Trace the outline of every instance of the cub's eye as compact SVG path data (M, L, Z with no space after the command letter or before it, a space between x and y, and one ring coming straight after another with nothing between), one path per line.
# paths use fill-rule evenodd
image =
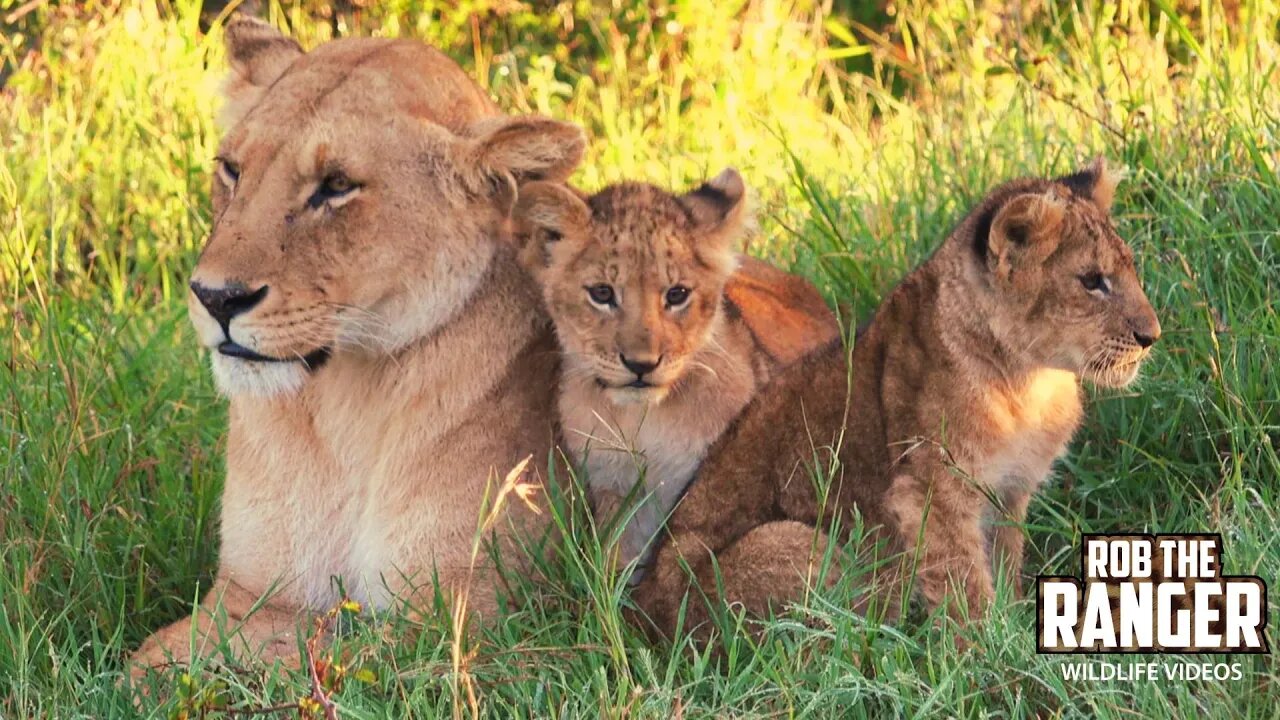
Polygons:
M609 284L598 284L586 287L590 299L595 305L606 307L612 307L616 306L616 300L614 290Z
M324 203L345 198L350 195L361 186L354 182L345 175L339 172L335 172L327 175L323 178L314 193L308 200L308 205L313 208L317 208Z
M1109 294L1111 290L1111 285L1109 280L1100 272L1095 271L1084 274L1079 277L1082 286L1089 292L1099 292L1103 294Z
M665 301L668 308L676 308L681 306L687 302L690 296L691 292L690 288L682 285L675 285L667 290L665 296Z
M217 165L216 172L221 182L229 189L233 187L237 182L240 176L240 169L238 165L224 158L219 157L216 160Z

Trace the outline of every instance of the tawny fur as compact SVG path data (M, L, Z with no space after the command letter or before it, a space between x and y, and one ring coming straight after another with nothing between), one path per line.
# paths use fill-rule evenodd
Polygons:
M859 515L872 530L867 543L883 539L916 577L916 587L932 607L946 602L954 616L978 615L991 603L997 563L1015 581L1021 569L1024 519L1028 503L1079 426L1082 417L1081 378L1106 387L1130 383L1161 329L1137 278L1132 253L1115 232L1107 215L1116 180L1099 160L1088 169L1058 180L1020 180L998 187L958 227L933 255L891 292L851 350L836 342L788 369L758 395L712 450L669 522L669 539L659 550L651 575L636 589L635 600L659 632L671 634L691 579L680 565L686 562L708 596L756 609L797 600L805 585L795 579L812 568L813 552L825 544L824 530L837 517L849 529ZM738 583L716 596L714 559L723 577L789 577L791 582ZM802 522L811 528L809 550L798 553L793 525L769 539L780 521ZM812 481L832 466L838 461L824 505ZM707 604L691 599L687 622L696 625L707 620ZM1101 277L1109 291L1091 289ZM750 553L739 547L750 538Z
M558 402L565 447L585 473L590 501L600 526L611 530L622 519L617 562L622 567L637 561L633 582L642 576L649 544L711 445L753 395L780 367L839 336L834 318L811 283L750 259L741 274L731 275L742 260L733 250L744 231L744 186L736 171L728 170L695 190L678 196L649 185L630 183L609 187L584 200L560 185L534 183L524 188L514 218L525 264L540 285L564 352L564 371ZM652 362L653 369L639 377L623 360ZM603 304L590 299L591 288L607 288L612 300ZM668 302L673 287L682 293L678 303Z
M192 321L211 355L218 384L231 401L218 574L194 620L185 618L151 636L132 658L139 667L211 652L221 639L249 658L296 657L295 626L308 612L326 609L339 599L334 577L366 607L384 607L393 596L422 606L430 604L435 580L449 593L469 584L469 608L486 617L495 613L495 589L484 553L473 577L470 559L487 485L531 455L531 468L543 468L556 441L554 402L559 357L549 321L505 237L518 183L535 179L564 179L579 161L585 141L576 127L540 118L503 118L476 85L443 54L413 41L341 39L304 54L295 43L256 21L238 20L225 31L231 67L214 198L215 225L192 279L205 287L267 287L263 300L222 327L193 296L188 297ZM516 500L495 529L507 560L518 566L523 555L505 550L516 531L538 532L540 522ZM221 355L216 348L227 340L283 362L246 361ZM340 197L315 201L318 186L338 175L354 189ZM332 356L318 369L296 361L323 348ZM214 622L213 607L225 610L226 623Z

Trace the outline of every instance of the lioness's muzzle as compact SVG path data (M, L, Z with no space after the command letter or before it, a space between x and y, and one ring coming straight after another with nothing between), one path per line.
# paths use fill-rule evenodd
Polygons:
M232 283L220 288L209 287L193 280L190 284L191 290L212 318L226 331L232 319L258 305L266 296L269 288L266 284L254 290L250 290L242 283Z
M329 348L321 348L303 356L288 358L280 358L263 355L232 341L228 340L221 343L217 349L219 353L227 356L255 362L300 362L309 370L316 370L329 359L331 352Z

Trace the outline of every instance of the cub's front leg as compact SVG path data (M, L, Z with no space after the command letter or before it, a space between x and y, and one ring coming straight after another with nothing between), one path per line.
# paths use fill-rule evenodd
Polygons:
M884 503L886 512L893 523L896 538L905 552L905 562L914 565L921 592L931 608L947 604L949 615L960 621L981 616L994 598L993 582L984 540L982 518L987 499L963 479L951 474L940 461L913 458L900 465L887 491Z
M689 531L675 531L658 551L652 572L634 591L633 598L646 620L640 624L659 635L674 640L683 610L685 628L691 630L699 642L705 642L714 628L710 620L716 608L730 607L743 610L748 616L759 619L792 603L801 601L821 580L829 588L839 579L842 569L837 565L828 568L824 577L820 570L830 540L825 533L808 524L786 520L767 522L749 531L723 548L716 548L704 537Z
M147 638L128 660L128 670L135 681L146 675L150 669L171 665L187 665L195 658L215 655L224 644L234 655L244 660L255 660L269 664L280 658L288 667L299 665L298 628L305 619L305 613L298 609L279 605L245 589L236 583L219 579L193 613L157 631Z
M1006 497L1003 508L994 508L996 517L991 530L992 536L990 561L994 573L998 567L1002 567L1007 580L1011 584L1015 598L1020 598L1022 582L1021 576L1024 557L1025 534L1023 528L1031 496L1030 492L1011 493Z
M596 486L589 486L587 493L588 504L602 543L606 545L605 549L607 554L618 553L619 567L624 567L634 555L627 546L631 523L622 524L627 520L626 514L628 509L627 497L611 488ZM615 536L619 536L616 544L607 542Z

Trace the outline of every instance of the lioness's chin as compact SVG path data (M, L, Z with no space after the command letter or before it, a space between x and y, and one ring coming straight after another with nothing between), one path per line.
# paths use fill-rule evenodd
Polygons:
M625 386L623 387L614 387L607 390L607 395L610 401L616 405L628 405L647 404L656 405L661 403L669 395L669 386L649 386L641 388Z
M215 350L211 354L211 366L216 385L221 393L230 397L238 396L269 397L295 393L301 388L308 376L308 369L300 362L267 362L253 361L227 356Z

